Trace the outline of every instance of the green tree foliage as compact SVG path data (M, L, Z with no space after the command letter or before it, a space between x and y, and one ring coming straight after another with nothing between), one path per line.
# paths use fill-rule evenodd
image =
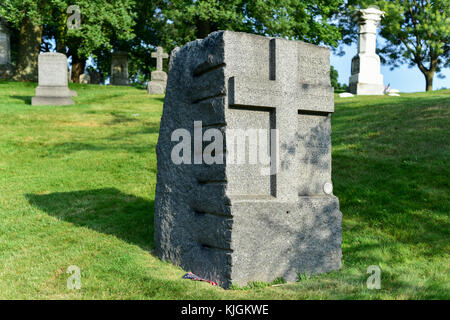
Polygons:
M338 71L332 66L330 66L330 74L331 86L335 89L339 89L338 75Z
M43 24L50 22L50 14L54 2L62 2L57 0L52 1L42 0L2 0L0 3L0 15L8 21L9 25L13 30L18 32L18 37L13 37L13 39L17 39L17 43L12 46L17 49L17 56L15 53L13 57L17 57L14 62L15 68L15 73L14 77L16 80L35 81L37 78L37 58L39 54L40 46L42 40Z
M56 40L57 46L57 50L66 54L72 58L72 79L75 83L79 81L79 75L84 72L86 61L91 54L96 59L96 51L100 49L105 52L111 52L114 48L115 41L125 41L134 38L133 28L135 21L133 20L135 0L99 0L95 1L89 0L77 0L75 1L68 1L61 7L54 11L54 23L47 26L54 29L53 34ZM81 17L81 29L68 29L66 23L68 15L66 12L67 8L70 4L75 4L80 7Z
M135 0L43 0L39 1L33 0L3 0L0 6L2 15L16 28L20 29L30 24L40 30L40 35L38 41L40 47L42 34L44 35L43 51L49 50L48 41L52 39L56 40L56 50L63 53L72 58L72 80L78 82L79 75L83 72L87 58L100 48L111 51L115 40L129 40L133 38L134 12ZM68 16L66 9L71 5L79 5L81 13L81 29L68 29L66 24ZM33 40L24 33L21 41L28 44ZM35 53L37 48L33 47ZM44 44L47 39L47 46ZM34 54L33 59L37 60Z
M286 37L290 39L296 39L318 44L336 45L341 36L339 28L331 22L331 18L336 14L343 0L309 0L305 1L289 0L245 0L204 0L200 1L192 0L157 0L153 1L136 1L135 14L136 23L134 29L136 37L129 41L117 43L118 47L130 53L129 73L131 77L148 79L155 66L155 60L151 58L151 53L158 45L164 47L165 51L170 52L175 46L181 46L190 41L206 37L209 33L219 30L231 30L271 36ZM103 70L107 65L105 55L99 55L99 64L104 65Z
M149 79L151 71L155 69L155 59L151 59L151 52L155 50L157 46L162 46L168 54L175 46L181 46L190 41L206 37L209 33L219 30L231 30L271 36L278 36L301 40L317 44L337 45L340 36L340 29L330 21L337 12L343 0L309 0L305 1L283 0L276 1L270 0L265 1L259 0L204 0L200 1L192 0L155 0L153 1L137 1L134 11L136 13L134 17L135 21L134 32L136 37L128 41L115 41L115 46L130 53L129 72L131 78L144 80ZM96 54L98 64L104 73L108 72L108 52L103 51Z
M199 38L203 38L211 32L219 30L229 30L240 31L271 36L277 36L306 41L310 43L336 45L340 37L340 30L329 20L338 12L339 6L344 2L340 0L308 0L304 1L292 0L252 0L248 1L238 0L206 0L202 1L190 0L175 0L171 1L162 1L162 12L169 22L170 39L165 39L178 45Z
M348 87L346 84L342 84L338 82L338 76L339 78L338 71L332 66L330 66L330 76L331 86L333 87L335 91L346 91Z
M103 73L109 72L111 50L123 50L130 53L129 75L135 79L148 79L155 63L150 54L160 44L168 53L176 46L184 45L186 42L205 37L211 32L218 30L231 30L271 36L276 36L305 41L310 43L336 46L341 37L339 28L333 22L333 18L338 12L344 0L201 0L155 0L151 1L119 0L3 0L2 8L9 12L5 17L19 28L25 18L32 20L44 36L42 50L54 50L50 47L51 39L56 39L56 50L65 53L72 58L72 79L78 82L78 75L84 70L86 58L92 56ZM67 17L66 8L74 3L81 8L81 30L67 30L66 23Z
M357 34L355 25L349 18L350 13L359 7L364 8L370 5L376 5L386 13L381 22L381 36L387 40L385 44L378 52L383 62L394 68L406 63L410 67L417 66L424 76L426 81L426 91L432 90L433 77L437 72L438 76L442 69L450 66L450 0L444 0L379 0L373 1L349 0L345 10L342 11L348 13L341 16L341 24L344 28L344 41L348 43L355 40Z

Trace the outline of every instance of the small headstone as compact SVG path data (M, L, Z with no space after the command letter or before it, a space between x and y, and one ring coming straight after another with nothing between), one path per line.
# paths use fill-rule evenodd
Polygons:
M128 62L128 54L125 52L117 52L112 54L111 67L111 84L114 85L125 86L129 85Z
M358 54L352 59L351 66L351 75L349 81L349 88L351 93L361 95L383 95L384 91L383 76L380 71L380 59L376 52L376 35L377 25L385 13L374 7L368 7L370 8L357 10L353 16L353 20L357 23L359 28L358 49Z
M158 47L156 52L152 52L152 57L157 59L157 70L151 73L151 80L148 84L148 88L147 89L149 94L164 94L166 89L167 81L167 74L162 70L163 60L164 59L168 58L168 54L163 52L163 48Z
M157 253L161 259L168 260L201 277L217 282L226 288L234 283L242 285L255 280L271 281L281 276L288 281L295 281L299 274L321 273L339 269L341 265L341 215L338 199L332 194L331 169L331 115L334 111L334 91L330 84L329 49L302 42L227 31L220 31L176 49L172 52L166 94L157 147L158 172L155 201L155 242ZM213 141L221 141L224 146L207 152ZM188 142L188 146L180 152L179 142ZM260 134L256 140L250 136L254 129ZM232 154L245 160L241 162L231 158ZM213 163L207 156L215 155ZM260 161L250 161L256 155Z
M87 74L81 74L79 78L79 82L82 84L89 84L90 82L90 76Z
M346 92L342 93L341 92L338 96L341 98L353 97L354 95L350 93Z
M101 74L99 72L95 71L90 71L89 73L91 81L91 84L100 84L101 80Z
M389 94L388 92L388 96L401 96L399 94L394 92L390 92Z
M38 86L36 89L36 96L32 98L32 105L68 105L75 104L71 97L75 94L68 88L67 67L67 58L65 54L49 52L39 55L38 62Z
M6 79L10 78L13 74L13 69L11 63L10 40L10 32L6 26L4 21L0 18L0 79Z

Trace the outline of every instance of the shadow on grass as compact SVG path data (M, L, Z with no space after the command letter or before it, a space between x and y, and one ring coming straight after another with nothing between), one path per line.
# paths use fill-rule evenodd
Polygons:
M31 105L31 102L32 96L18 96L14 95L9 97L14 99L21 100L26 104L29 105Z
M30 204L37 207L51 215L61 220L69 222L79 226L87 227L96 231L115 236L129 243L137 245L143 249L149 251L154 248L154 243L153 239L154 229L153 219L154 215L154 200L150 201L139 197L123 193L119 190L114 188L99 189L67 192L58 192L47 194L27 194L25 195Z
M164 103L165 97L152 97L152 98L161 102Z

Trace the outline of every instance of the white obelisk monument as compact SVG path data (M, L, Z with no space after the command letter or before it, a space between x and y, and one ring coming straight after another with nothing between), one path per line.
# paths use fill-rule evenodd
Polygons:
M351 75L349 81L350 92L359 95L382 95L384 92L383 76L380 71L380 59L376 52L376 33L377 25L385 13L374 7L368 7L370 8L357 10L353 16L354 21L356 21L359 27L358 48L358 54L352 59L351 68Z

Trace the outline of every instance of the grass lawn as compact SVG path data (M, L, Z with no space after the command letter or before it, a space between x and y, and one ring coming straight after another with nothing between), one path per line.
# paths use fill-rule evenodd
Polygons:
M36 84L0 82L0 299L362 299L420 299L450 299L450 165L450 90L428 93L404 94L400 97L358 97L343 99L336 98L336 111L333 118L333 171L334 193L339 197L343 216L343 268L339 271L279 286L259 284L235 290L224 290L205 283L180 279L185 271L156 258L153 252L153 217L156 176L156 145L163 100L163 96L149 97L145 91L129 87L112 87L89 85L71 85L78 93L76 105L62 107L46 106L32 107L30 103ZM81 268L82 290L67 290L67 269L71 264ZM381 290L366 289L367 268L371 265L381 266Z

